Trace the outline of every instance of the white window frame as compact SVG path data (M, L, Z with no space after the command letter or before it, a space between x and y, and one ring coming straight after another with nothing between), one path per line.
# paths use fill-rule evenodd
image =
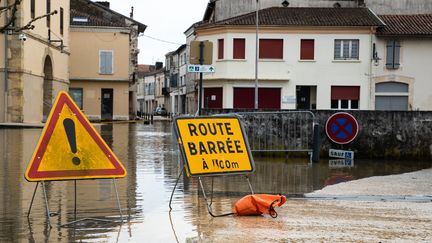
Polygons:
M339 56L335 56L334 57L334 60L359 60L360 50L360 40L358 39L335 39L334 42L334 49L336 49L337 44L335 43L338 41L340 41L340 51ZM352 48L354 40L358 42L357 55L357 57L353 57ZM344 57L343 55L344 49L344 43L345 43L348 42L348 57ZM336 54L336 52L334 50L334 55Z
M344 108L340 107L342 106L342 101L340 98L338 101L338 107L336 108L330 108L333 110L359 110L360 104L360 100L357 100L358 104L358 108L352 108L352 100L348 100L348 108Z
M112 50L99 50L99 74L106 75L110 75L114 74L114 51ZM102 59L101 57L103 52L107 53L111 53L111 73L106 73L102 72Z

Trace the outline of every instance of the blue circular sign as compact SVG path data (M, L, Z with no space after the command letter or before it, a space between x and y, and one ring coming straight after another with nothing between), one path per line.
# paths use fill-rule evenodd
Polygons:
M351 114L343 112L339 112L334 114L330 116L326 123L325 129L326 133L330 140L336 143L341 144L346 144L354 140L358 133L358 122Z

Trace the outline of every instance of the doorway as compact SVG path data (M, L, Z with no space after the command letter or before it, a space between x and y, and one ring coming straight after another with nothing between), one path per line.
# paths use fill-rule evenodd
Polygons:
M297 109L303 109L305 110L316 109L316 86L297 86L296 89L296 97Z
M113 89L102 89L101 92L101 120L112 120L113 118Z

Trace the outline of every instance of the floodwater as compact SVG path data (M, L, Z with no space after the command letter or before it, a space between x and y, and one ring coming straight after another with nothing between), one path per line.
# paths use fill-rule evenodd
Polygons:
M152 125L136 124L115 124L95 125L97 129L129 172L127 177L116 181L115 187L111 179L95 180L80 180L76 182L76 195L77 211L74 215L75 203L74 181L58 181L45 183L50 213L49 221L53 227L49 228L42 187L38 186L29 218L27 215L36 183L27 182L23 176L42 129L0 129L0 242L200 242L206 239L224 239L223 230L229 230L209 216L202 194L198 193L199 185L197 178L181 177L173 197L171 213L168 204L181 167L177 146L173 140L171 123L162 121ZM398 174L432 167L432 163L424 161L365 161L355 160L354 165L348 167L338 162L323 160L318 164L310 164L307 159L275 158L255 158L256 172L249 177L255 192L262 193L281 193L288 196L297 197L335 183L379 175ZM213 208L216 214L229 212L232 206L240 197L249 193L249 186L243 176L226 176L203 179L208 194L213 184ZM237 229L249 231L261 223L259 218L248 218L237 222ZM63 227L58 226L80 219L91 218L110 220L110 222L88 219ZM121 207L121 215L117 204L115 188L117 188Z

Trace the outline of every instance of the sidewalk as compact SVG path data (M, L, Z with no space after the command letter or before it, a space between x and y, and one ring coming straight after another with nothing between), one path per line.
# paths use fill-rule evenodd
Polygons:
M274 219L268 216L262 217L235 217L235 219L227 217L214 219L209 222L209 231L213 231L212 237L203 240L210 242L432 242L432 202L427 200L420 202L409 200L394 201L376 200L376 198L394 196L415 197L419 196L424 198L432 196L432 169L426 169L421 171L397 175L374 177L351 181L330 186L323 189L306 195L314 199L290 199L281 207L276 209L278 217ZM343 196L356 196L363 200L344 200ZM329 198L336 195L340 199L334 200ZM319 196L328 198L324 200L317 199Z

